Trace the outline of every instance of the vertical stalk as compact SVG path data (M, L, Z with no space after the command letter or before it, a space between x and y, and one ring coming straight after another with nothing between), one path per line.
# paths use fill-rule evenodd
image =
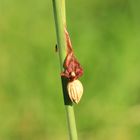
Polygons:
M56 29L57 42L59 53L60 64L61 72L63 71L63 63L65 59L66 55L66 42L65 38L64 27L66 26L66 22L65 5L65 0L52 0L53 4L54 17ZM62 79L62 84L64 100L65 106L67 117L68 127L70 140L78 140L77 133L76 125L75 121L75 117L72 103L69 98L68 96L67 89L67 80L63 78Z

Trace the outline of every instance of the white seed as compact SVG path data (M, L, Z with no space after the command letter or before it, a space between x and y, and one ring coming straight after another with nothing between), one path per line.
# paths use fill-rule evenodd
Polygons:
M71 76L74 77L75 77L75 72L71 72Z
M67 88L70 100L73 102L78 104L83 94L83 88L82 84L79 80L75 80L73 81L68 83Z

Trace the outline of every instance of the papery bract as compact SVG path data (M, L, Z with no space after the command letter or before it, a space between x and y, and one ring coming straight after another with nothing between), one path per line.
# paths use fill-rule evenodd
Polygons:
M67 78L71 81L78 79L83 73L83 70L80 64L76 58L73 51L69 35L66 29L65 28L65 33L67 46L67 50L66 50L67 52L65 60L63 65L64 69L64 70L61 74L61 76L63 76Z

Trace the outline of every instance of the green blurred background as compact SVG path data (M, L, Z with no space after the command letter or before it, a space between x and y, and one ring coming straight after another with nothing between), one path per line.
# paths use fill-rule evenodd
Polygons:
M67 23L74 49L76 55L84 68L84 75L81 79L84 86L84 94L80 104L75 106L75 111L79 140L140 140L140 13L140 1L138 0L80 0L66 0L67 14ZM65 111L62 94L60 76L60 71L58 55L54 50L56 39L52 5L52 0L0 0L0 140L68 140L68 134Z

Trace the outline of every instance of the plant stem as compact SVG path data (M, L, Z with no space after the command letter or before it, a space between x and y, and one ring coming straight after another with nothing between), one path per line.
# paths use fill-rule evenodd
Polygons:
M63 63L65 59L66 55L66 43L64 29L66 25L66 21L65 6L65 0L52 0L53 4L54 17L55 21L56 30L57 40L58 49L59 53L60 63L61 73L64 69L63 68ZM68 126L70 140L78 140L76 125L75 121L75 117L73 107L73 105L68 96L67 89L67 79L62 78L62 84L64 100L66 110Z

